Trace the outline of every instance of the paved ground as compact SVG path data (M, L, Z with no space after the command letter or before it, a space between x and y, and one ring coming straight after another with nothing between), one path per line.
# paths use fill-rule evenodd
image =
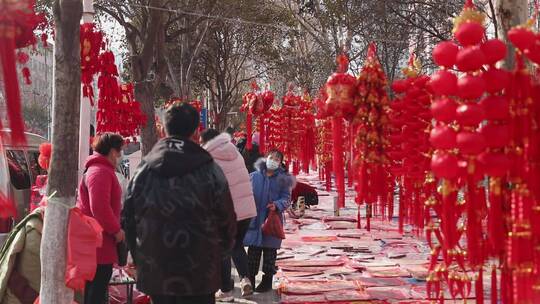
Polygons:
M235 299L234 303L241 303L254 304L252 303L262 304L279 303L279 296L275 290L272 292L261 294L255 294L252 296L244 298L241 297L240 286L238 277L235 277ZM261 278L259 276L258 280L259 282ZM216 303L222 303L221 301Z

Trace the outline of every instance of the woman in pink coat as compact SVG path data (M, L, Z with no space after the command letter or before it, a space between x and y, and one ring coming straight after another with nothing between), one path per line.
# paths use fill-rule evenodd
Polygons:
M120 160L123 143L123 138L117 134L105 133L95 139L93 144L94 154L89 157L85 165L86 170L79 186L79 192L77 205L85 215L92 217L97 220L103 229L103 246L97 249L97 270L94 280L86 284L85 291L85 303L100 304L108 303L106 297L108 285L112 274L113 264L118 263L117 248L117 243L124 240L124 232L121 228L120 223L121 201L121 188L115 173L115 169Z
M247 278L248 272L247 255L243 246L243 240L252 218L257 215L256 208L249 175L243 158L231 140L231 136L227 133L220 133L213 129L207 129L201 135L201 139L203 146L211 155L223 171L227 179L232 197L237 218L237 231L235 247L233 248L232 257L241 280L242 295L244 296L252 294L253 288L250 282ZM234 283L231 279L231 257L224 257L222 268L222 289L215 295L219 301L226 302L234 300L232 293L234 287Z

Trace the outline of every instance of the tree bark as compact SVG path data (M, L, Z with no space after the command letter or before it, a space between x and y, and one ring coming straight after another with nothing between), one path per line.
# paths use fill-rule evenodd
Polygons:
M145 38L141 47L139 49L136 39L128 39L130 45L132 78L135 83L134 93L136 98L141 104L141 109L147 117L147 124L142 128L141 137L141 150L143 157L147 154L158 140L155 123L155 110L154 105L155 97L153 83L159 79L147 80L152 68L153 64L160 59L156 59L157 49L165 46L157 44L160 40L158 38L163 30L163 12L159 10L150 10L148 17L148 24L144 33ZM151 0L148 6L157 7L163 7L163 0Z
M155 112L154 103L154 96L152 93L152 82L140 82L135 84L135 97L141 104L141 110L146 114L147 118L146 126L142 128L141 135L141 152L143 156L148 154L156 143L158 139L156 128Z
M500 38L504 40L507 44L509 51L503 67L510 70L513 69L515 62L515 49L512 44L508 41L507 32L513 27L525 23L528 15L528 0L497 0L495 10L499 33Z
M54 197L50 199L46 212L44 228L41 246L41 285L40 296L42 304L71 304L73 299L73 292L65 286L66 246L67 227L69 207L74 206L77 186L79 127L80 97L80 77L81 73L80 64L80 34L79 29L82 12L82 0L55 0L53 10L55 22L55 49L53 103L53 126L52 137L53 151L49 174L47 193L50 195L55 193Z

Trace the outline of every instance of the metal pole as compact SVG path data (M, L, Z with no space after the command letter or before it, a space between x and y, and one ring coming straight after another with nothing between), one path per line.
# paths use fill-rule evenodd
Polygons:
M84 98L82 92L82 87L81 89L80 117L79 142L79 180L80 180L84 171L84 165L89 154L90 148L90 133L91 111L90 101L86 98ZM83 10L82 23L92 23L94 18L93 0L83 0Z

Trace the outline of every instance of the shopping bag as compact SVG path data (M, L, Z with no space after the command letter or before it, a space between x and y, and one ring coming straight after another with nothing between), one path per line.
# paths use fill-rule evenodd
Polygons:
M267 236L270 236L275 237L281 239L285 239L285 235L282 222L281 223L281 218L280 214L276 211L274 210L270 210L268 216L265 221L262 227L262 233Z
M102 246L102 228L96 220L83 214L79 208L74 208L70 210L68 229L67 252L67 260L65 276L66 286L74 290L79 291L84 289L86 281L90 281L94 279L95 274L97 267L96 249Z

